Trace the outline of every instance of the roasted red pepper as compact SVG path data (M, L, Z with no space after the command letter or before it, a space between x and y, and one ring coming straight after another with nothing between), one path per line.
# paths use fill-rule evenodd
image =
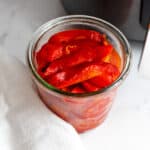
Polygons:
M51 42L45 44L37 54L37 61L39 66L37 67L41 68L45 66L44 65L47 63L50 63L59 58L63 57L63 59L62 60L64 63L64 59L66 59L67 59L71 56L67 57L64 57L65 56L71 54L75 51L76 51L76 54L73 54L72 58L77 59L77 57L81 57L81 59L79 61L81 60L82 62L83 57L83 55L85 60L86 58L88 62L90 56L92 60L92 56L93 58L94 56L95 55L102 57L99 59L101 59L110 54L113 48L111 45L104 46L100 46L99 43L96 42L92 40L77 40L64 44L57 42L53 43L49 43ZM60 60L59 59L58 63L60 64L57 65L57 62L56 60L56 65L58 66L63 63ZM66 63L67 63L71 64L70 63L75 60L70 61L70 58L69 61L69 62L66 60ZM102 51L100 54L98 50ZM86 56L89 57L87 58L86 57ZM49 67L48 71L50 69ZM93 53L95 54L91 54L92 53ZM80 49L80 53L79 51ZM86 55L85 57L85 53ZM45 74L47 74L46 72ZM77 54L78 53L80 54ZM59 62L60 61L60 63Z
M62 56L63 52L63 44L59 43L52 44L50 43L46 43L46 44L42 46L42 47L37 53L36 59L37 59L38 68L40 68L40 69L45 67L47 63L51 62L56 59Z
M101 59L110 54L112 50L112 46L110 45L106 46L98 46L93 48L93 49L90 47L85 46L85 47L80 49L79 51L75 51L75 52L69 55L67 55L59 59L56 59L58 60L52 62L47 68L44 73L45 76L47 76L57 72L65 69L69 67L75 66L86 62L91 62L97 59L98 60L100 61Z
M87 39L93 40L99 42L101 41L101 35L100 33L93 30L76 29L65 31L64 31L57 33L49 39L49 42L57 42L55 41L63 43L69 42L73 40L82 40L86 39L89 40Z
M82 82L83 87L87 90L85 91L91 92L93 92L99 90L101 89L97 86L89 82L89 80Z
M116 50L114 48L111 53L109 54L111 55L106 55L108 56L104 58L103 61L106 62L110 63L114 65L121 71L122 70L121 59Z
M85 93L86 91L80 86L78 85L74 87L71 91L73 93Z
M91 79L90 80L89 82L100 88L103 88L108 86L115 81L118 77L120 73L118 68L115 66L109 63L109 65L105 64L102 64L107 66L103 67L104 70L102 71L103 73L96 77Z
M63 88L82 82L88 80L97 76L99 76L105 78L109 77L109 78L105 80L108 80L110 78L109 73L110 68L112 68L112 65L108 63L92 62L93 63L88 63L78 66L72 67L61 72L59 72L51 76L50 77L48 81L50 83L55 86L59 88ZM113 71L112 69L111 71Z
M39 51L36 55L37 67L39 74L50 84L62 90L74 93L78 93L91 92L96 91L108 86L117 79L120 73L121 69L121 60L118 54L110 43L107 39L105 35L92 30L87 30L78 29L74 30L70 30L57 33L51 37L48 41Z

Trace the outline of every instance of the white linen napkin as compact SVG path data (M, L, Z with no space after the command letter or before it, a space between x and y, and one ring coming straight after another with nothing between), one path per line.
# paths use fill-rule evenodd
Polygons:
M24 65L20 61L13 57L5 54L0 50L0 150L85 150L80 139L80 138L72 126L67 123L48 110L44 104L43 104L38 96L36 91L33 86L29 73Z

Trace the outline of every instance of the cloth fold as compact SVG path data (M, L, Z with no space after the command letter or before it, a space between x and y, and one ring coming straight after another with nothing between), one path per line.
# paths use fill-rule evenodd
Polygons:
M82 143L79 136L73 127L61 119L49 110L47 108L41 101L31 80L31 77L27 69L20 61L13 57L6 54L0 50L0 149L3 150L47 150L45 149L54 150L84 150Z

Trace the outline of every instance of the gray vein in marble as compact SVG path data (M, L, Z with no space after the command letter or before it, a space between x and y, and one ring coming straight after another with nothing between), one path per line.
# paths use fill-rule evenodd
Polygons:
M1 23L0 32L0 46L2 46L11 54L16 56L25 63L26 49L28 44L34 31L41 25L46 22L52 19L66 14L59 0L25 0L27 1L21 0L1 0L0 3L0 25Z
M4 32L4 33L0 35L0 45L3 46L8 35L8 32Z

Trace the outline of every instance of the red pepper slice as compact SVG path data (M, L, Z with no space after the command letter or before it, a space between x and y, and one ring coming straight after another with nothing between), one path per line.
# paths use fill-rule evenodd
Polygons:
M76 40L78 41L73 41L66 44L63 44L56 42L55 43L49 42L43 45L43 47L39 50L41 51L38 51L36 55L36 59L38 63L38 68L41 68L45 66L47 62L48 63L51 62L55 60L71 53L75 51L81 49L79 48L84 48L90 46L88 47L93 47L98 46L98 43L94 41L90 40Z
M93 92L99 90L100 90L100 88L96 86L89 82L89 80L87 81L82 82L83 87L88 91L86 92Z
M79 51L75 51L75 52L71 54L56 60L51 63L47 68L44 73L45 76L48 76L52 74L57 72L58 71L63 70L69 67L70 67L83 63L87 62L91 62L96 59L100 61L101 61L102 57L103 58L110 53L111 53L112 49L112 46L110 45L106 46L98 46L94 48L86 47L82 49Z
M36 59L38 66L39 69L43 68L47 63L52 61L60 57L61 56L62 56L63 49L63 45L59 43L52 44L48 43L47 43L43 45L41 49L37 52L36 57Z
M111 53L108 55L106 55L108 56L104 58L103 61L106 62L110 63L114 65L121 71L122 70L121 59L119 55L115 49L113 49Z
M78 66L73 67L61 72L55 74L49 77L49 79L47 81L51 84L61 89L78 83L82 82L86 80L88 80L97 76L101 76L100 75L103 77L106 76L108 71L107 71L112 65L108 63L92 62L93 63L88 63Z
M92 30L77 29L73 29L73 30L62 31L62 32L57 33L50 38L49 41L50 42L57 42L55 41L62 43L62 42L64 43L68 42L72 40L79 40L88 39L93 40L99 42L100 42L101 38L101 34L99 32Z
M85 93L86 91L82 88L79 86L74 87L71 91L71 93Z
M56 43L49 42L51 46L52 45L56 45L56 46L53 46L53 49L48 49L52 51L50 53L49 51L50 58L52 57L53 59L49 59L49 61L53 61L66 55L68 55L75 51L80 49L82 48L93 47L93 48L99 45L98 44L98 43L94 41L90 40L75 40L77 41L72 41L68 43L64 44L60 44L58 42ZM59 49L61 48L58 47L60 45L62 46L63 45L63 48ZM58 45L57 47L57 43Z
M91 48L95 48L95 47L99 46L99 43L95 41L86 39L87 40L79 40L71 41L65 45L64 52L63 51L64 55L63 56L71 53L75 51L76 50L78 50L91 47Z
M120 73L119 69L115 66L111 64L108 66L107 64L107 68L104 72L103 70L103 74L101 74L98 76L89 80L89 82L96 86L100 88L103 88L108 86L114 82L118 77Z

